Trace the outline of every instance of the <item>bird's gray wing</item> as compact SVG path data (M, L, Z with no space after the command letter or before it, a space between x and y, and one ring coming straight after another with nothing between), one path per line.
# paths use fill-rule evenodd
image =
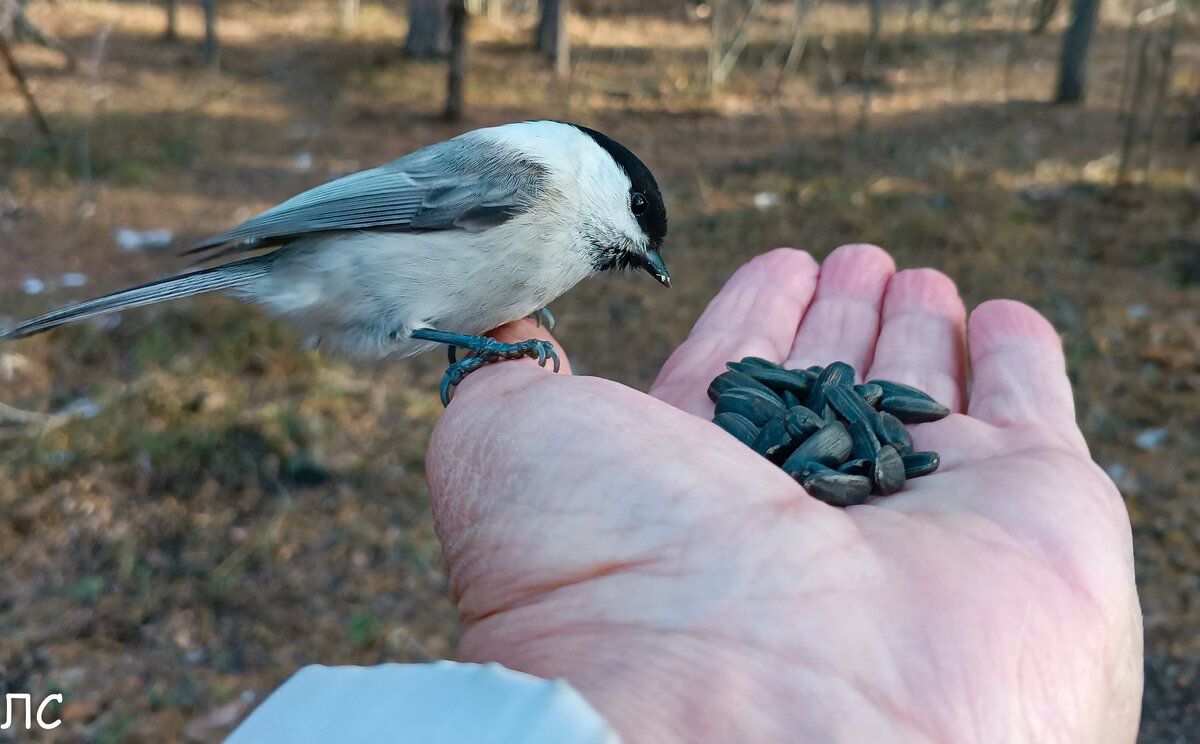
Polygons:
M493 227L529 210L545 188L544 168L515 154L486 147L482 142L467 147L458 138L426 148L384 166L356 173L306 191L230 230L197 243L188 253L206 252L226 245L217 255L280 245L312 233L354 230L415 231L452 230L478 231Z

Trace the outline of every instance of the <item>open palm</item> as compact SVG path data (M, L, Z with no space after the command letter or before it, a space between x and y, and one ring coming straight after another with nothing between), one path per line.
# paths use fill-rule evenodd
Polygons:
M889 256L876 247L846 245L818 266L806 252L781 249L755 259L734 275L667 363L648 396L605 379L550 374L530 362L497 363L467 378L435 433L427 459L437 525L464 625L460 656L572 682L628 742L1131 742L1136 733L1141 689L1141 637L1128 518L1115 486L1091 460L1075 419L1059 338L1040 314L1013 301L985 302L969 320L972 393L967 396L967 316L952 281L934 270L896 271ZM757 355L795 367L846 360L863 379L888 378L922 388L956 412L942 421L912 427L917 448L941 452L942 468L895 495L843 510L820 503L776 467L713 425L705 387L728 360ZM531 337L538 330L526 321L500 330L503 340Z

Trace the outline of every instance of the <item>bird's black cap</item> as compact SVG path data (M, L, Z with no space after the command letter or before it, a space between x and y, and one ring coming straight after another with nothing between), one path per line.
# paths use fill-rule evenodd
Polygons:
M636 216L638 223L649 239L651 249L657 249L663 244L667 230L667 217L665 204L655 178L645 164L627 148L601 132L576 124L570 124L590 137L611 156L627 175L631 183L631 192L641 193L647 201L646 210L641 214Z

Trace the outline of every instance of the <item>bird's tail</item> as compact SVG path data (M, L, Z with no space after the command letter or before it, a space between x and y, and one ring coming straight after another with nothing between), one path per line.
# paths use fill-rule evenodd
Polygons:
M250 259L169 278L58 309L18 324L8 329L0 329L0 341L26 337L60 326L96 316L155 303L238 286L249 282L269 272L270 262L269 257L256 257Z

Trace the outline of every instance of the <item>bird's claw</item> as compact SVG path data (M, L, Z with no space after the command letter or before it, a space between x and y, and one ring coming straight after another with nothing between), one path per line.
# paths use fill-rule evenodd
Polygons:
M492 339L486 339L487 343L480 348L475 354L460 361L455 360L454 346L449 346L451 363L444 376L440 389L442 404L448 407L452 392L469 373L489 363L527 357L536 360L540 366L545 367L548 359L553 361L553 370L556 374L561 368L560 359L553 345L547 341L533 339L513 344L499 342Z
M548 308L544 307L532 312L528 317L534 320L539 326L543 327L552 332L555 328L556 322L555 317Z

